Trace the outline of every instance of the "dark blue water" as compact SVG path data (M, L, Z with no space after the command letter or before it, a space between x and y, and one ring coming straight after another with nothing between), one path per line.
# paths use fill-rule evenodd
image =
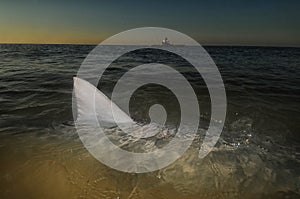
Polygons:
M67 197L96 196L105 198L129 197L133 190L140 190L131 197L140 198L183 198L209 197L241 198L242 196L264 198L300 197L300 117L300 48L250 47L226 47L210 46L205 48L218 66L224 82L228 100L227 116L223 133L216 149L202 162L194 157L191 152L176 163L152 175L140 176L129 176L105 167L102 176L91 181L87 182L91 176L97 176L97 166L89 166L101 164L90 157L87 163L80 162L86 155L74 129L72 111L72 100L73 78L84 59L95 46L73 45L0 45L0 102L1 168L0 197L20 197L24 191L32 198L42 197L44 192L52 186L56 186L55 179L63 181L58 193ZM210 105L208 93L203 80L195 75L193 70L184 72L190 81L200 100L201 116L201 128L206 129L210 116ZM102 91L109 95L117 76L130 65L153 60L151 56L141 56L138 61L131 57L121 60L107 72L107 77L102 79ZM142 109L134 109L135 105L139 105L147 99L157 98L164 99L166 92L154 87L141 89L132 103L133 112L137 118L143 118L147 111L147 105ZM170 101L171 116L176 114L176 101ZM42 177L46 175L49 179L38 189L32 188L43 182ZM120 177L125 178L124 182L118 182ZM53 183L48 175L54 175ZM88 191L85 196L84 185ZM86 170L96 173L94 175Z

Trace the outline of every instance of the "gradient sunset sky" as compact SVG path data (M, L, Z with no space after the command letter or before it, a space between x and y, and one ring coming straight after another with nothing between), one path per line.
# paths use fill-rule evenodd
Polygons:
M148 26L163 27L173 29L186 34L197 40L200 44L207 45L253 45L276 46L300 46L300 0L253 0L249 1L237 0L175 1L141 1L143 0L135 1L93 1L89 0L83 1L50 0L52 1L34 0L21 1L13 0L0 0L0 43L39 43L52 44L56 43L93 44L97 44L108 37L128 29Z

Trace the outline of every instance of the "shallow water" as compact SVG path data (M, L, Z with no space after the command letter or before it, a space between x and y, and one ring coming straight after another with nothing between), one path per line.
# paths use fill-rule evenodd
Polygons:
M218 66L225 84L228 100L228 111L225 126L220 140L212 152L202 160L197 157L203 133L207 127L210 116L210 103L206 88L201 78L179 61L170 64L181 64L180 70L189 79L198 95L200 103L201 119L199 134L190 148L181 158L169 166L158 171L145 174L132 174L119 172L100 163L89 154L79 139L72 121L72 79L84 58L94 46L60 45L0 45L0 112L1 116L0 125L0 198L149 198L300 198L300 152L299 89L300 81L299 77L300 49L296 48L230 47L205 47ZM150 86L139 90L131 103L131 113L136 120L147 123L145 116L150 105L159 102L166 105L168 113L168 125L173 128L178 121L178 105L169 92L160 87ZM110 68L101 83L101 90L109 96L116 78L130 67L132 56L122 58ZM141 58L137 51L134 55L140 58L133 65L153 60L151 52ZM151 147L162 143L151 140L142 145ZM118 134L119 129L109 129L106 133L112 136Z

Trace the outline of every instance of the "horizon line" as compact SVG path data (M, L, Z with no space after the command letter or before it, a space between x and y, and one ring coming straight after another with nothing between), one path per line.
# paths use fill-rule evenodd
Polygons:
M248 44L242 45L244 44L204 44L200 46L218 46L231 47L229 46L236 47L273 47L292 48L300 48L300 45L269 45L253 44L255 45ZM100 44L88 43L1 43L0 41L0 45L82 45L96 46ZM132 46L129 44L112 44L110 45L104 45L107 46ZM138 45L132 45L135 46L152 46L150 45L145 44L142 44ZM184 45L187 46L191 46L189 45Z

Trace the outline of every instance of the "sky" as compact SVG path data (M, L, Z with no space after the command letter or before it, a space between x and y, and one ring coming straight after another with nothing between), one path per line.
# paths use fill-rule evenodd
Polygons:
M98 1L87 0L83 1L69 0L29 0L25 1L17 0L0 0L0 43L75 44L97 44L109 37L118 33L129 29L148 26L170 28L186 34L196 40L202 45L248 45L271 46L300 46L300 0L227 0L170 1L148 0Z

